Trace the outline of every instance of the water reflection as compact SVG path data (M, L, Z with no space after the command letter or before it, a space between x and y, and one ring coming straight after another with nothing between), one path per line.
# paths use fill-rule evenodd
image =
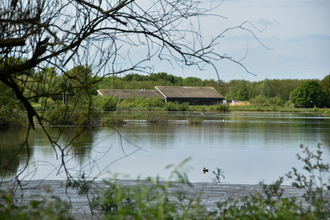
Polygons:
M26 162L27 162L28 156L33 157L34 149L30 147L28 149L26 144L25 144L27 136L28 129L22 128L13 128L9 129L0 129L0 177L9 177L15 175L18 171L19 166L25 166ZM34 145L34 140L33 136L28 139L29 146Z
M187 158L192 157L190 164L195 168L189 175L191 181L196 182L211 181L212 176L201 172L201 168L206 167L212 171L219 167L225 171L226 182L233 183L257 183L262 180L270 182L287 172L293 167L301 167L295 156L299 151L299 145L303 144L315 150L317 143L323 143L324 161L330 161L330 119L310 114L279 114L275 115L263 113L231 113L227 114L204 114L205 124L198 126L193 126L184 124L176 125L162 125L126 124L115 129L107 128L86 129L82 128L64 128L60 130L53 128L47 128L51 138L59 143L59 148L64 149L68 167L76 176L83 172L93 177L102 178L108 176L106 172L99 175L101 171L109 170L128 175L133 179L140 175L143 177L159 175L166 178L170 172L163 169L167 164L178 163ZM37 128L30 136L32 155L31 159L35 161L46 161L52 164L59 164L53 149L41 128ZM26 132L24 129L1 133L1 164L5 163L10 156L14 155L13 146L17 146L24 141L23 137ZM57 179L62 178L55 172L49 175L52 168L44 164L33 178L40 178ZM21 152L21 156L16 159L12 166L13 174L26 160L26 152ZM178 114L172 113L173 119L187 117L188 113ZM191 112L188 116L195 116ZM9 141L14 139L16 143Z

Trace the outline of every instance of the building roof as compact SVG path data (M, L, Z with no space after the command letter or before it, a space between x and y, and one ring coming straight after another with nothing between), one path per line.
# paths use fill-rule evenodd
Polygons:
M155 86L156 90L165 98L214 98L223 99L226 98L222 95L212 87L197 87L177 86Z
M105 96L115 97L117 96L121 99L126 99L135 96L140 96L146 98L152 97L156 97L163 98L157 91L153 90L131 90L113 89L101 89L97 90L100 95Z

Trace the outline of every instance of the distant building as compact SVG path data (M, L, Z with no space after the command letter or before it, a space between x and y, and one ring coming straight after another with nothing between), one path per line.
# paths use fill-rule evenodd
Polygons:
M223 96L217 91L212 87L199 87L177 86L155 86L156 90L161 94L165 101L166 102L173 102L178 101L178 103L189 102L189 105L212 105L221 104L223 99L226 98Z
M113 97L118 96L121 100L129 98L129 97L138 96L146 98L153 97L158 97L162 99L166 102L173 102L177 101L179 103L187 102L191 105L212 105L221 104L225 97L223 96L212 87L198 87L176 86L156 86L155 89L157 90L125 90L117 89L119 90L111 89L99 89L97 94L104 96L111 96Z
M157 97L162 99L162 96L155 90L132 90L114 89L101 89L97 90L99 95L105 96L116 97L116 96L121 100L122 100L133 97L133 96L137 97L139 96L145 98L153 97Z

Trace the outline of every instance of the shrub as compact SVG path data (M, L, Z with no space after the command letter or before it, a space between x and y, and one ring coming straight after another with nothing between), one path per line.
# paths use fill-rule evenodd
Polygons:
M101 124L104 126L118 125L123 124L124 124L124 121L119 118L117 114L115 114L111 115L103 116L101 120Z
M204 120L200 117L191 117L187 119L189 124L195 124L193 125L202 124Z
M150 97L146 99L145 98L143 102L149 104L146 106L151 107L164 107L165 105L164 101L160 98L156 97Z
M178 104L178 110L181 111L187 111L189 107L189 103L187 102L185 102L181 104Z
M305 207L299 204L295 197L289 198L283 196L284 191L281 187L284 178L280 177L275 183L267 185L262 182L260 184L263 189L262 193L256 193L241 199L230 199L224 202L217 203L219 211L217 212L222 219L330 219L330 190L329 165L322 162L320 145L318 145L318 149L315 154L306 147L301 146L306 156L304 159L298 153L297 158L305 164L303 168L308 174L307 176L298 172L296 168L293 168L293 173L289 172L286 176L294 181L291 185L304 191L303 197L309 204Z
M101 102L101 107L103 111L115 111L117 109L118 97L104 97Z
M219 104L221 105L216 105L213 107L217 110L215 111L223 112L227 112L229 110L229 106L224 104Z
M254 98L250 99L250 103L257 105L267 105L268 103L268 98L263 95L258 95Z
M165 107L167 111L187 111L189 107L189 103L185 102L185 103L180 104L179 105L177 101L173 102L169 102L165 103Z
M272 105L274 105L283 106L284 102L279 96L275 96L277 97L269 98L268 99L267 104Z
M303 168L308 174L307 178L304 174L298 173L297 168L292 168L294 172L289 172L286 176L290 179L294 180L292 186L300 189L304 189L303 198L312 205L311 206L308 211L313 213L317 219L330 219L330 178L329 176L330 172L330 168L329 163L323 163L322 158L321 144L317 144L317 152L310 151L308 147L300 146L303 150L304 155L305 153L305 158L301 157L298 153L297 156L298 160L299 160L305 164Z
M295 104L292 103L292 102L288 100L288 101L285 102L284 106L288 107Z
M135 185L130 187L121 185L118 183L117 179L104 182L108 186L106 191L102 192L102 196L98 197L93 200L94 207L99 210L104 214L105 219L207 219L207 217L211 217L214 213L208 211L204 205L201 202L200 196L195 196L194 198L190 198L187 192L181 191L170 192L169 188L172 184L173 178L177 176L177 182L188 185L190 184L186 174L183 170L185 170L184 166L188 159L187 159L173 169L167 182L160 182L158 176L156 179L148 178L147 180L149 184L144 181L140 181ZM174 167L171 165L166 168Z
M28 121L26 116L21 112L17 109L14 109L9 106L1 106L0 109L0 127L22 127L28 125Z
M325 103L322 103L322 97L325 97L325 92L323 91L321 86L317 80L310 80L301 84L295 91L295 96L296 98L294 102L296 105L303 106L307 108L311 108L315 106L319 107L323 107Z
M45 196L41 199L36 200L32 199L27 205L22 205L20 206L14 203L15 200L11 189L9 192L0 191L0 218L3 220L13 220L11 219L20 220L37 220L42 219L65 220L70 220L74 218L69 217L69 207L67 203L60 200L59 198L54 196L50 197Z
M326 116L330 116L330 109L329 109L325 111L324 114Z
M159 178L155 179L148 178L146 182L138 181L138 183L132 186L125 186L119 184L116 178L105 182L108 186L105 192L99 193L100 196L93 200L94 207L103 213L106 219L227 219L231 220L238 219L313 219L323 219L325 220L330 218L330 178L326 181L325 179L329 173L329 164L322 163L320 145L318 145L318 149L315 154L306 147L302 150L306 154L306 158L296 156L306 165L302 168L310 174L307 176L298 173L297 169L293 168L293 173L286 174L288 178L294 179L293 186L304 190L303 198L309 203L303 206L295 197L288 198L283 196L284 190L281 186L283 182L284 178L280 177L276 182L268 185L261 182L262 192L257 192L243 198L239 198L229 199L224 202L217 202L217 210L208 210L201 198L205 196L200 192L197 197L191 196L185 191L169 191L169 187L172 183L172 177L176 175L180 183L190 184L188 179L186 173L182 172L182 166L188 161L185 160L171 172L168 182L159 182ZM214 183L220 183L220 178L224 178L223 171L218 168L216 172L212 172L215 176Z
M284 101L282 99L278 99L276 103L276 105L281 106L285 105L284 104Z
M94 108L88 109L88 107L87 106L82 109L73 109L73 107L68 105L64 106L57 106L52 110L47 112L47 114L45 118L47 120L51 123L55 125L82 125L95 124L100 118L100 112L99 112Z
M169 111L177 111L177 104L173 102L166 102L165 105L166 110Z
M146 121L149 123L156 124L164 124L168 123L169 118L167 114L166 113L166 112L161 111L158 111L154 112L150 112Z
M150 108L164 107L164 105L165 105L163 100L157 97L153 97L145 98L138 96L137 97L133 96L122 101L119 106L120 108L121 109L126 110L130 110L133 108L146 108L150 110Z
M54 105L55 102L49 97L45 98L47 97L43 97L39 99L38 104L39 104L45 109L51 109Z

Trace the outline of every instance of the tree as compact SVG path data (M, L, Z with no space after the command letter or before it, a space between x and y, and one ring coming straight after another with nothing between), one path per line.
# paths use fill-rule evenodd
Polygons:
M36 119L47 135L47 131L43 123L47 116L44 108L38 113L31 102L44 97L58 97L71 91L75 94L84 94L87 101L80 105L68 101L58 109L63 118L73 118L68 116L79 116L81 108L89 110L84 113L84 125L92 126L89 119L93 117L92 104L93 86L107 76L119 76L123 73L140 72L147 72L151 68L145 63L157 58L182 65L194 65L202 69L203 65L208 64L214 66L214 62L225 59L229 60L245 68L240 62L226 55L221 55L215 52L214 48L228 31L238 29L253 34L251 30L245 27L246 22L236 27L226 29L207 43L200 32L200 28L193 25L198 18L208 14L210 10L201 8L199 1L184 0L180 1L174 0L165 1L161 0L142 1L128 0L116 1L108 0L104 1L84 0L5 0L0 2L0 80L3 86L14 94L14 99L24 107L29 123L29 129L34 129ZM68 178L73 178L66 169L64 159L69 148L57 142L58 136L54 139L48 135L51 147L58 152L59 158L62 163L59 169L64 169ZM29 149L27 138L20 149ZM52 79L51 75L57 75L62 81ZM49 73L48 68L52 69L57 74ZM59 128L59 136L65 130ZM121 86L113 83L114 88ZM82 67L89 71L80 71ZM174 82L171 76L170 81Z
M322 102L322 97L324 96L324 92L322 89L321 85L316 80L312 80L304 83L299 86L294 92L295 99L294 102L297 105L303 106L307 108L310 108L315 106L320 107L322 107L323 103Z
M195 77L187 77L184 79L183 80L182 84L185 86L202 86L203 82L202 79Z
M320 84L325 94L324 98L323 99L324 104L329 107L330 105L330 74L329 74L320 81Z
M105 111L115 111L117 107L118 99L118 97L104 97L101 102L101 108Z
M266 80L265 78L262 84L261 92L262 96L263 94L264 96L269 98L274 96L273 91L272 85L272 81L266 78Z
M235 100L245 101L249 100L249 92L250 82L249 82L245 80L231 80L230 83L231 86L229 90L228 97L226 98L230 99Z
M238 83L236 89L237 87L236 99L238 100L245 101L249 100L249 87L248 89L249 82L245 80L240 80Z

